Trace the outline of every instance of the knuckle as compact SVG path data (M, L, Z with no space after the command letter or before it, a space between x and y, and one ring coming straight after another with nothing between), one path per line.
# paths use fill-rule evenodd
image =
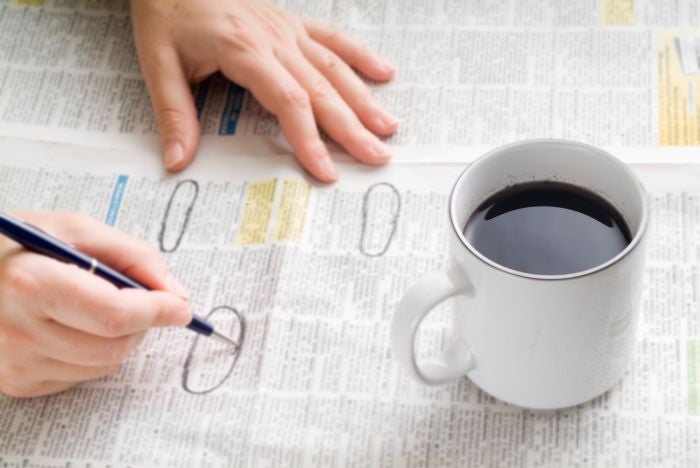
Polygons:
M282 90L281 94L282 96L281 100L286 106L296 108L305 108L310 106L310 99L308 93L303 90L302 88L294 86L290 86Z
M268 21L266 25L267 32L279 43L293 38L293 32L286 23L275 21Z
M214 28L216 40L224 49L230 52L231 50L248 51L259 51L263 48L260 40L260 36L245 20L234 14L228 14L222 16L217 26Z
M14 264L16 262L7 262L9 263L2 272L4 287L13 292L13 295L21 295L32 294L33 292L38 290L37 279L30 271Z
M232 31L241 30L246 27L246 22L242 18L235 14L231 13L228 13L221 16L220 31L224 33L228 33Z
M125 334L128 323L125 313L124 315L121 310L114 310L106 314L103 320L104 329L107 336L113 337L117 337L121 336Z
M0 375L2 375L3 379L7 381L12 382L12 385L16 385L24 383L28 378L30 374L30 369L16 362L11 361L3 363L0 367Z
M118 338L111 340L107 347L107 360L108 364L113 365L119 365L125 360L128 355L130 351L129 341L124 338Z
M340 59L336 55L332 53L326 53L323 59L323 66L326 71L332 72L339 68L341 65Z
M12 351L21 348L23 343L19 335L8 330L0 328L0 355L8 355Z
M229 51L234 50L255 50L256 46L256 42L253 36L245 30L234 30L224 29L223 31L218 33L218 42L221 44L222 48Z
M322 99L327 98L335 94L335 89L327 79L323 78L318 78L312 83L312 87L311 94L313 97L313 99Z

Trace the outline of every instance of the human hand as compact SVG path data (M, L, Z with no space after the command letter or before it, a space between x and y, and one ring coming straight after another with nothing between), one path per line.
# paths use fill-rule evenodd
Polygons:
M17 397L32 397L58 392L84 381L98 378L116 371L129 352L139 344L148 328L155 326L184 326L191 321L191 312L185 299L186 291L169 273L155 249L144 242L129 236L84 215L46 212L42 213L21 213L18 217L39 227L105 263L156 290L118 289L102 279L82 269L28 251L0 235L0 392Z
M384 164L390 157L390 149L374 135L391 135L399 123L373 99L367 87L349 66L355 68L375 81L384 81L393 78L394 70L369 49L336 30L310 22L305 22L265 0L132 0L131 5L135 40L141 66L152 101L159 130L165 166L174 171L183 169L192 161L199 142L200 131L189 83L196 83L217 71L250 91L265 109L276 115L281 127L300 164L316 178L328 182L337 179L337 171L319 135L316 122L337 142L359 161L375 165Z

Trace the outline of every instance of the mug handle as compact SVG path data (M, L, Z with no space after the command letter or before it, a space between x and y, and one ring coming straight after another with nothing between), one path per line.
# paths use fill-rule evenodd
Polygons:
M447 271L434 273L420 280L410 287L398 305L391 326L391 339L394 352L400 362L414 379L430 385L444 384L463 376L475 368L476 364L473 353L461 338L455 339L438 357L417 363L415 353L415 335L422 321L432 309L445 299L458 295L472 295L474 289L464 271L454 263Z

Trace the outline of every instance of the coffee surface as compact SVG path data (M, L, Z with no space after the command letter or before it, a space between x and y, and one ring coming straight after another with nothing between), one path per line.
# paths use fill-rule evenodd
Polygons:
M625 249L631 240L630 231L619 212L603 198L585 189L569 184L548 181L523 183L505 189L490 197L470 216L464 231L465 237L480 253L496 263L521 272L544 275L559 275L580 272L603 264Z

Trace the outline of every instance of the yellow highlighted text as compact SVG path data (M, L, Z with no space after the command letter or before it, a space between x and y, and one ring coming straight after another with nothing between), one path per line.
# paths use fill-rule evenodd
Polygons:
M700 74L684 74L675 41L677 37L683 35L677 31L659 31L657 37L658 103L658 126L659 144L663 146L695 146L700 145ZM700 36L700 29L686 35Z
M273 234L273 241L290 241L298 244L301 240L305 223L310 191L310 185L302 179L287 179L284 181L276 225Z
M634 0L601 0L600 10L601 12L601 24L604 26L632 26L635 22Z
M261 244L266 242L268 227L272 210L276 184L276 179L256 181L250 183L246 194L243 214L236 242L239 245Z

